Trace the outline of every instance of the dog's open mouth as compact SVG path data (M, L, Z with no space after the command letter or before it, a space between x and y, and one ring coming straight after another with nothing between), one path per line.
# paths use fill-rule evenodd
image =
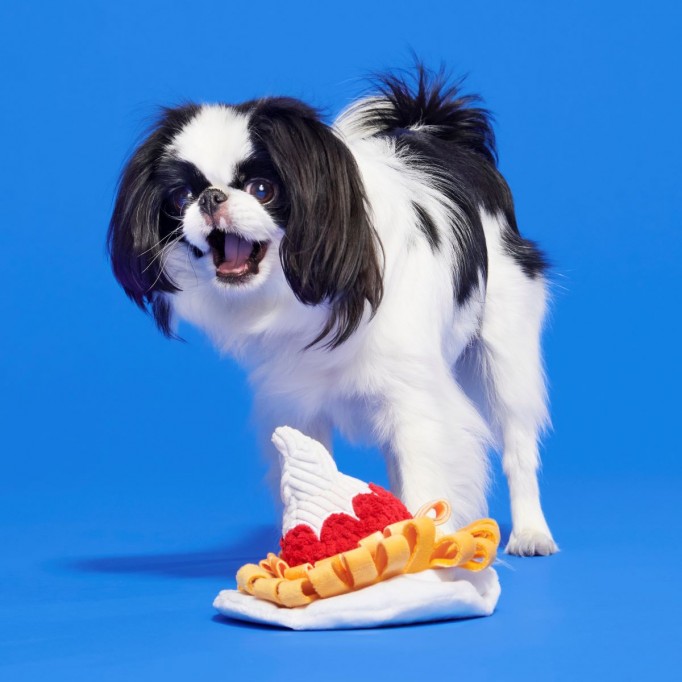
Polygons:
M227 233L214 229L209 235L207 239L212 251L213 260L216 270L216 278L226 282L236 282L258 273L259 265L266 253L268 246L268 242L251 241L234 233Z

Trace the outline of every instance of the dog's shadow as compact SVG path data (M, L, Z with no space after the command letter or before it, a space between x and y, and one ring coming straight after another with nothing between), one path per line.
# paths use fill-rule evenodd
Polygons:
M275 526L258 526L247 529L242 535L220 546L204 550L169 553L87 557L68 560L62 563L62 567L75 572L121 574L147 574L178 578L222 578L236 571L244 563L257 561L278 547L279 531Z

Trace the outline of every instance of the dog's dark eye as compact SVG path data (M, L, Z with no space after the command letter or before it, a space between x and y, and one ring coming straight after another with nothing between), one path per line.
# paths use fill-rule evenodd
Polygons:
M256 178L246 183L243 190L248 193L258 200L261 204L266 204L273 200L276 194L277 190L276 184L264 178Z
M173 191L170 196L170 204L174 212L179 215L183 213L186 207L194 198L193 194L190 188L186 186L184 186Z

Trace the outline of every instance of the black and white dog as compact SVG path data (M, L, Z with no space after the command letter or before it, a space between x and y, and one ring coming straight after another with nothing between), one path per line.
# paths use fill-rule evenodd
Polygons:
M329 127L310 106L290 98L266 98L237 105L191 105L165 110L154 129L133 155L123 173L108 236L114 273L126 292L141 308L149 307L161 331L172 336L175 319L182 318L205 330L219 350L232 353L247 367L255 392L257 412L266 440L277 425L292 425L329 446L333 427L350 438L367 437L385 451L393 489L412 511L436 497L453 503L452 528L486 514L487 448L499 445L510 490L513 528L507 551L519 555L550 554L557 550L541 508L537 478L539 434L548 420L540 338L547 297L544 258L534 244L519 235L509 188L496 167L495 141L488 114L470 97L420 67L413 80L392 74L380 80L374 94L354 103Z

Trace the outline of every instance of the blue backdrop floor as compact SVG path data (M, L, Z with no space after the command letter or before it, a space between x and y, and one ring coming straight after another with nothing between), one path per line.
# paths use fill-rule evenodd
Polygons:
M2 529L7 576L3 579L0 680L145 680L260 679L305 677L319 680L378 679L415 680L429 674L456 679L651 679L679 664L679 608L680 522L675 513L679 480L641 479L546 481L548 511L563 552L549 558L520 559L503 556L498 568L503 590L496 614L489 618L361 631L300 633L239 623L215 615L210 604L219 589L234 586L234 572L242 562L256 559L277 545L277 529L268 515L244 509L244 519L218 519L217 507L178 485L175 500L140 495L134 506L124 504L114 490L71 498L48 488L37 491L42 507L25 504L25 517ZM493 502L504 519L503 498Z

